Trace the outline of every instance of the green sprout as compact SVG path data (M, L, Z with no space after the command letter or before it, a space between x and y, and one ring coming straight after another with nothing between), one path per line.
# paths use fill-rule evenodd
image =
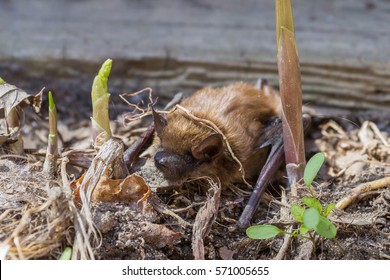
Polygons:
M92 136L96 147L102 144L112 136L112 133L110 127L110 123L108 110L110 94L108 92L108 87L107 82L111 71L112 65L112 59L107 59L102 65L100 69L93 82L91 93L92 104L93 110L91 121L92 121Z
M0 85L5 83L5 82L0 76Z
M66 247L63 252L59 258L59 260L71 260L72 254L72 248L70 247Z
M48 95L49 105L49 139L53 141L53 142L57 142L57 114L56 107L54 101L53 96L51 91L50 90ZM56 151L55 149L53 152Z
M58 142L57 119L57 113L52 93L50 90L48 95L49 107L49 128L48 143L45 161L43 166L43 170L51 176L54 177L57 171L57 166L56 164L58 156Z
M302 198L301 201L304 206L296 204L291 204L291 214L296 222L300 223L300 227L292 232L287 232L273 225L265 224L252 226L246 229L247 236L254 239L267 239L275 237L282 234L288 234L294 237L306 238L315 243L315 234L331 239L335 237L337 233L336 227L327 218L329 214L335 207L335 203L329 203L324 209L319 200L315 198L311 187L312 182L317 175L324 162L325 156L323 153L316 153L308 162L304 171L304 181L310 192L311 196Z

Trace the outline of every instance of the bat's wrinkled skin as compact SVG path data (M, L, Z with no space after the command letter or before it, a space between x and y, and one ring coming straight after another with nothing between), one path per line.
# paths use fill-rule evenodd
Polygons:
M208 176L212 178L218 177L222 185L242 182L242 173L239 165L233 158L228 149L225 137L235 155L241 163L247 180L254 183L266 159L267 150L260 148L263 140L261 137L267 121L271 118L280 115L280 98L277 92L267 85L260 85L256 87L243 83L236 83L225 87L217 88L203 88L190 97L182 101L180 105L197 118L192 118L184 111L178 108L163 116L154 112L155 127L159 140L159 147L154 157L155 165L170 182L183 182L187 179ZM212 128L206 123L202 123L201 118L211 122L217 127L222 134Z

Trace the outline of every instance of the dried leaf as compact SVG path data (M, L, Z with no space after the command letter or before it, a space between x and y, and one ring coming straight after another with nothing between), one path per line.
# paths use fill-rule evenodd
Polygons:
M73 199L75 203L79 205L81 204L80 193L80 186L81 186L84 179L86 173L83 173L79 178L71 182L70 186L73 192Z
M147 222L143 222L139 225L141 226L141 231L139 235L149 244L157 247L158 248L162 248L166 246L171 247L180 241L181 235L180 233L172 231L163 225Z
M104 175L101 178L95 188L92 194L92 201L99 202L107 202L111 203L116 202L133 202L137 203L140 201L145 201L149 196L151 192L150 188L147 185L142 177L134 174L128 176L124 179L111 179ZM84 179L85 173L80 178L72 182L71 186L73 190L74 199L77 203L81 203L80 196L80 187Z
M133 173L124 179L111 179L105 176L101 178L92 194L92 201L107 202L132 202L145 201L151 193L150 188L146 184L143 178Z
M12 109L18 106L25 107L23 106L31 105L34 110L37 114L39 111L41 106L43 89L35 95L31 95L26 93L25 91L7 83L2 83L4 84L0 84L0 116L2 115L3 117L9 113Z
M230 250L225 246L224 246L219 249L219 253L221 257L221 259L226 260L233 260L233 256L236 251L237 250Z
M14 125L13 130L11 131L0 132L0 145L8 141L15 141L17 140L23 125L24 115L22 108L26 106L31 106L36 113L38 113L40 109L42 100L42 95L43 89L35 95L28 95L25 91L7 83L0 83L0 118L6 118L12 112L18 112L20 115L18 119L19 123Z

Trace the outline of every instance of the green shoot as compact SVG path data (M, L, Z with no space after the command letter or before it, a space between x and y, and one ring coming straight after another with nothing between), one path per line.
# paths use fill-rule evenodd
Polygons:
M305 208L297 204L293 204L291 207L291 212L295 220L299 222L303 223L303 215L305 211Z
M5 82L0 76L0 85L5 83Z
M71 260L72 254L72 248L70 247L66 247L60 257L59 260Z
M252 226L247 228L246 232L247 236L253 239L267 239L272 238L280 234L286 233L284 231L275 226L266 224L264 225Z
M327 218L331 211L335 208L336 204L337 203L332 203L328 204L325 208L323 212L323 216Z
M318 213L322 213L322 206L320 202L314 197L303 197L301 200L307 207L316 209Z
M310 197L304 197L300 200L306 207L296 204L291 204L291 213L295 221L301 224L298 230L291 232L287 232L273 225L266 224L262 225L257 225L249 227L246 232L247 236L254 239L266 239L273 238L281 234L288 234L295 237L307 238L308 239L315 243L316 234L331 239L335 237L337 233L337 229L327 218L329 214L335 207L335 203L330 203L323 208L319 200L315 198L310 186L325 160L324 153L318 153L309 160L304 172L306 178L305 183L309 190L312 196Z
M314 179L317 175L319 171L325 160L325 154L321 152L317 153L312 157L310 159L307 163L305 168L304 175L303 179L305 184L309 189L313 197L314 196L311 189L311 185Z
M112 65L112 59L107 59L102 65L96 77L95 78L92 86L91 95L93 111L91 120L92 122L92 136L96 147L101 145L113 135L110 128L110 123L108 109L110 95L108 92L108 78L111 71Z
M57 113L54 101L53 96L51 91L50 90L48 95L49 107L49 137L53 142L57 142ZM57 145L57 143L54 144Z
M55 177L57 170L58 147L58 142L57 119L57 113L52 93L50 90L48 95L49 107L49 128L48 143L46 155L45 160L43 167L43 171L49 174L51 177Z

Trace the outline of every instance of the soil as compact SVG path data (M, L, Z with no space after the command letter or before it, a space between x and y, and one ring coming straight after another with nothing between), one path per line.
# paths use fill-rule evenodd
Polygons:
M390 259L390 192L389 183L357 195L356 200L342 210L334 210L328 218L337 226L337 235L335 239L318 238L314 247L304 239L294 238L286 241L285 235L266 240L254 240L247 237L244 230L236 225L249 197L232 189L205 181L188 183L175 188L154 188L159 176L144 169L138 172L145 180L152 193L145 199L114 199L110 201L91 201L91 218L98 231L96 243L92 234L86 237L92 245L94 258L99 259L194 259L202 256L206 259L327 259ZM72 198L67 195L65 177L72 182L87 170L68 164L55 179L41 172L45 152L47 125L45 121L28 112L24 130L24 142L28 149L23 157L1 155L0 162L0 235L2 257L13 259L57 259L66 246L74 246L77 235L75 208L82 213L80 205L72 208ZM326 161L313 185L314 192L323 205L338 201L351 194L351 190L363 183L375 182L380 179L390 177L390 115L385 112L359 112L348 115L333 117L315 115L310 129L305 136L307 158L319 151L326 153ZM292 226L298 226L289 213L288 206L294 199L286 185L283 164L269 187L252 220L252 224L273 224L287 230ZM79 121L79 112L89 112L89 108L77 109L71 106L66 109L68 116L78 116L73 119L60 120L59 124L61 156L59 161L62 165L65 152L73 151L80 150L87 165L96 153L91 148L89 121ZM112 124L114 135L123 141L125 149L138 139L148 126L149 119L138 120L123 127L120 114ZM300 197L308 194L307 188L302 185L297 189ZM88 258L88 254L79 254L78 258ZM9 248L4 255L4 248Z

